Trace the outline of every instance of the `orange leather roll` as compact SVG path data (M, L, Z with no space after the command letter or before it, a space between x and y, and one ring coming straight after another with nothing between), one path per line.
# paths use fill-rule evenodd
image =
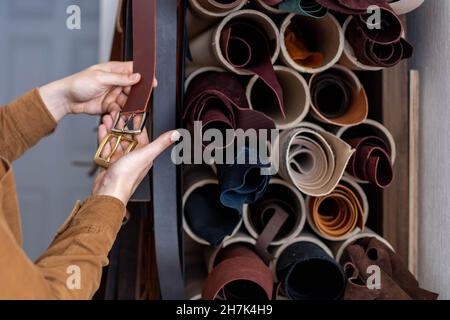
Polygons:
M309 200L310 216L314 226L320 234L332 238L340 238L350 234L356 229L363 230L364 228L364 210L361 202L357 194L350 188L343 184L339 184L329 195L318 197L311 197Z
M285 34L285 42L287 50L289 54L294 61L300 65L311 68L317 68L323 65L324 59L324 55L322 52L311 50L307 47L306 41L300 32L293 30L294 26L290 25Z

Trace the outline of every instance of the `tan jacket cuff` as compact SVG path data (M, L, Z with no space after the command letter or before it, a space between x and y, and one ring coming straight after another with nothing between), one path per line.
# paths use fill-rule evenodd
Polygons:
M12 119L16 127L17 131L28 146L33 146L42 138L50 134L55 130L57 123L47 108L41 97L38 89L34 89L16 100L9 105L12 115Z
M72 226L85 226L89 232L106 232L114 240L123 223L126 212L126 208L122 202L116 198L108 196L91 196L85 200L85 202L81 204L78 202L67 220L59 230L56 236L59 236Z

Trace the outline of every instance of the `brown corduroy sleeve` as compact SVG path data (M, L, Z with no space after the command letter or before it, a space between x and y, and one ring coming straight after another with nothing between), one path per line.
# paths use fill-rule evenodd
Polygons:
M39 89L35 89L9 104L0 108L0 155L11 162L20 157L23 153L36 144L39 140L53 132L57 125L57 123L45 105L39 93Z
M67 221L60 229L47 251L33 264L26 256L0 217L0 244L2 254L0 258L0 281L2 289L0 291L0 299L91 299L100 284L102 269L108 262L107 256L111 248L125 216L125 207L120 200L105 196L93 196L82 204L78 203Z

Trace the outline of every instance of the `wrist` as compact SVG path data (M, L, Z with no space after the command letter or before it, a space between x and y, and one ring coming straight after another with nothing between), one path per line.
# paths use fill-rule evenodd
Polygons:
M107 174L104 179L102 179L98 187L94 187L93 196L107 196L115 198L119 200L126 206L129 200L129 193L124 190L124 185L119 182L109 178Z
M71 113L71 105L67 98L67 91L65 87L64 80L59 80L46 85L39 88L39 92L47 108L57 122L59 122L62 118Z

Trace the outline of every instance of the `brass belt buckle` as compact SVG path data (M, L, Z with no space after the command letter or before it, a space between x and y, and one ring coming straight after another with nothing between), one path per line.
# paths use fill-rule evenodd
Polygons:
M125 142L129 144L125 151L125 155L130 153L135 149L137 145L137 141L133 140L133 136L142 133L145 126L147 115L146 113L142 113L143 117L138 128L133 128L131 129L127 126L136 118L137 114L131 114L127 119L123 128L116 128L120 120L122 115L119 113L116 117L113 127L112 132L107 135L100 144L100 145L94 157L94 161L97 165L106 169L112 164L111 160L114 155L121 144L121 143ZM102 157L102 154L106 145L113 139L117 139L111 151L106 157Z

